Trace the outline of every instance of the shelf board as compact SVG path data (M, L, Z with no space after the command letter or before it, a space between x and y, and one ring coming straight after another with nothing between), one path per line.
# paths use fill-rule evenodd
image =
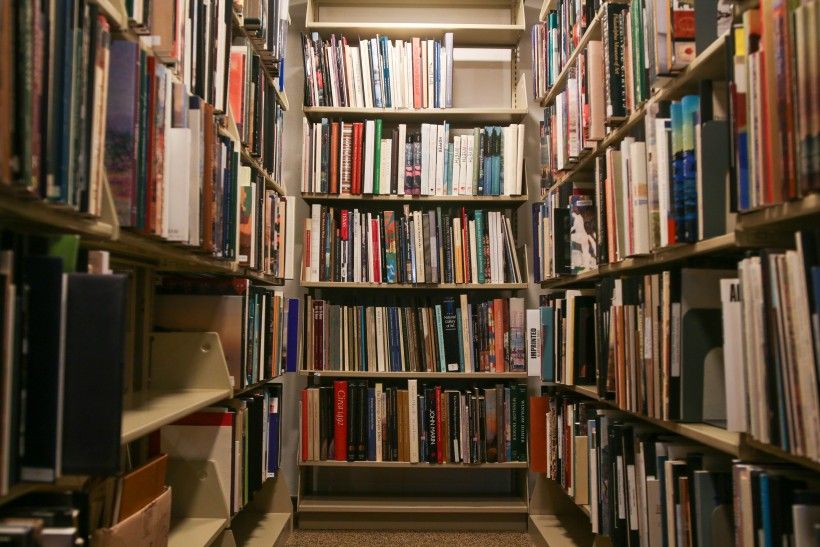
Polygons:
M327 22L311 21L306 24L306 32L318 32L321 37L325 38L332 34L350 37L369 38L378 35L388 36L390 40L407 40L417 37L424 39L432 39L442 37L445 32L452 32L454 46L480 45L485 46L517 46L525 29L523 24L442 23L362 22Z
M620 408L612 401L598 399L596 387L592 386L553 384L554 387L589 397L601 404L624 413L636 419L652 424L657 427L696 441L704 445L737 457L742 457L746 454L740 434L707 424L701 423L689 423L677 422L650 417Z
M25 223L78 234L85 237L96 239L109 239L115 236L115 227L98 219L84 215L65 205L53 204L21 192L17 192L9 188L1 188L0 193L0 214L4 217L8 217Z
M529 518L529 530L530 534L541 538L539 545L544 544L550 547L571 547L593 545L595 536L591 532L589 520L565 515L537 515L531 514Z
M301 497L298 504L298 512L329 513L342 512L387 513L479 513L493 514L504 513L526 514L528 510L527 500L511 497L422 497L408 496L398 497L376 496L328 496L311 495Z
M529 288L527 283L469 284L442 283L438 284L389 284L383 283L379 284L375 283L335 282L312 282L302 281L301 286L305 288L346 289L407 290L435 290L458 291L493 290L521 290Z
M236 263L212 257L196 248L164 240L158 237L139 233L124 229L116 241L101 241L97 246L108 250L117 255L141 259L154 264L161 268L172 270L176 269L238 275L239 271Z
M292 517L290 513L259 513L248 511L242 511L233 516L230 526L236 536L242 540L238 543L244 547L268 547L278 544L279 539L289 528L289 524Z
M281 196L287 195L279 182L274 179L265 169L256 157L252 156L245 146L243 144L240 156L242 161L243 161L265 178L267 189L273 190Z
M445 373L439 372L381 372L359 371L335 371L313 370L301 370L297 373L302 376L313 376L333 378L411 378L437 380L494 380L517 379L519 380L527 378L527 372L503 372L499 373L481 372L449 372Z
M508 124L520 122L528 113L527 107L489 108L409 109L360 108L338 107L322 107L304 107L304 114L310 120L315 122L325 118L329 118L345 120L380 119L389 122L406 122L410 123L433 122L467 123Z
M450 203L476 205L518 205L526 203L529 198L525 195L508 196L508 195L499 196L479 195L481 196L465 195L427 196L421 195L364 195L309 193L302 192L302 198L308 203L340 202L389 203L408 203L412 204L423 203Z
M606 6L603 5L596 14L581 37L577 46L570 55L561 71L540 104L543 108L553 103L558 95L564 90L569 74L570 70L574 65L580 55L585 49L590 40L595 36L600 37L601 29L601 20L605 13Z
M232 393L230 389L189 389L176 391L150 390L144 393L134 394L134 399L130 404L124 405L121 437L123 443L127 443L158 429L181 418L219 401L231 397Z
M217 538L222 531L226 527L227 519L221 518L201 518L190 517L179 519L172 519L170 526L170 532L168 538L168 547L185 547L194 545L204 547L211 545Z
M777 446L761 442L752 438L748 435L744 435L744 443L753 450L799 465L816 472L820 472L820 462L795 454L790 453Z
M234 388L232 396L237 397L245 394L262 387L268 384L274 380L272 379L266 379L244 387L238 388Z
M112 25L114 29L125 31L129 30L128 18L123 1L124 0L92 0L91 3L96 4Z
M543 0L541 10L540 8L538 21L542 22L547 20L547 16L549 12L555 10L557 4L557 0Z
M527 462L513 462L474 464L449 463L441 464L398 462L388 461L384 462L368 461L343 461L327 460L325 461L305 461L299 462L299 466L304 467L356 468L373 468L422 469L428 470L439 469L474 469L478 470L497 469L525 469L529 466Z
M807 217L820 215L820 194L815 193L806 195L802 198L768 206L748 212L739 214L738 230L742 231L766 229L774 225L802 220Z

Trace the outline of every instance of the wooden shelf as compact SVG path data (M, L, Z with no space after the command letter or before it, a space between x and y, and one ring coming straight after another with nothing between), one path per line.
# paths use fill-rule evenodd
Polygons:
M598 399L597 390L595 386L552 384L553 387L576 393L583 396L592 398L597 402L610 408L618 410L636 419L652 424L657 427L696 441L704 445L737 457L743 457L748 453L744 448L740 434L707 424L699 423L689 423L675 422L646 416L620 408L612 401Z
M523 22L519 24L428 23L342 22L326 22L308 21L305 28L309 32L318 32L323 39L333 34L354 38L367 38L383 35L392 40L408 40L414 37L425 39L433 39L443 37L444 32L452 32L454 46L504 46L517 47L525 29Z
M820 215L820 194L814 193L802 198L768 206L739 214L738 230L744 231L765 229L774 225L803 220L811 216Z
M526 514L529 508L526 499L507 497L421 497L409 496L397 497L375 496L318 496L310 495L301 497L298 506L298 512L323 512L327 513L342 512L399 513L513 513Z
M273 379L266 379L247 386L233 389L233 397L237 397L245 394L265 386L273 381Z
M318 123L323 118L328 118L344 120L379 119L389 122L423 123L421 122L479 123L505 125L522 121L528 114L528 107L487 108L407 109L363 108L335 107L307 107L303 108L305 116L310 120Z
M252 156L243 144L240 155L241 159L253 169L265 178L267 189L273 190L283 197L286 193L279 182L272 177L270 175L256 157Z
M570 70L574 65L580 55L585 49L589 41L594 37L600 37L601 33L601 19L605 15L606 5L602 5L599 9L594 18L590 21L588 26L584 33L581 37L576 47L570 55L555 81L545 96L540 102L542 107L547 106L553 103L558 95L564 90L569 74Z
M238 275L241 273L236 263L213 257L196 248L164 240L158 237L146 235L131 231L123 230L117 240L111 241L100 241L95 247L106 249L117 255L135 258L156 265L159 269L200 271L210 273Z
M28 224L79 234L85 237L95 239L110 239L116 235L116 227L99 219L84 215L65 205L54 204L8 188L1 188L0 193L0 215Z
M171 521L168 543L168 547L178 547L199 546L206 547L212 544L227 525L227 519L221 518L189 517Z
M132 403L124 407L121 437L124 444L130 442L194 412L231 396L233 392L223 389L191 389L178 391L164 390L151 390L137 395Z
M539 545L546 545L550 547L564 547L587 546L594 544L594 537L591 531L589 520L581 517L572 517L564 515L538 515L530 514L529 519L529 531L531 535L540 539Z
M514 379L521 380L527 378L527 372L498 372L494 373L486 372L404 372L339 371L326 370L301 370L297 373L302 376L313 376L333 378L411 378L435 380L501 380Z
M356 468L373 468L422 469L428 470L439 469L473 469L477 470L498 469L524 469L528 468L528 462L511 462L476 464L448 463L440 464L432 464L425 462L415 463L386 461L382 462L370 461L343 461L327 460L325 461L305 461L299 462L299 466L304 467Z
M539 12L539 19L538 17L539 22L546 21L548 16L549 12L556 9L557 0L543 0L541 8Z
M525 203L529 200L527 195L499 196L479 195L481 196L465 195L428 196L420 195L364 195L336 194L306 193L302 192L302 198L308 203L345 202L378 203L381 205L387 203L394 203L401 204L408 203L413 204L434 203L451 204L467 204L471 206L496 205L513 205L517 206Z
M305 288L346 289L354 289L359 290L363 289L386 290L431 290L454 291L499 290L519 290L528 289L528 283L470 284L441 283L439 284L404 284L370 283L338 282L312 282L302 281L301 286Z
M752 438L748 435L744 435L744 443L750 448L764 454L799 465L816 472L820 472L820 462L795 454L790 453L777 446L761 442Z

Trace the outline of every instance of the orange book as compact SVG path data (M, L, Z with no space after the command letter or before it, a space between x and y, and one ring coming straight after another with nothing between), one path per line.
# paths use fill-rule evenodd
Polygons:
M153 501L164 491L166 482L167 454L160 454L142 466L121 477L119 488L117 518L117 522L121 522L139 511Z
M546 420L549 400L547 396L530 396L529 407L529 468L531 472L538 473L546 473L547 465Z
M413 107L417 109L422 108L421 58L422 52L421 54L420 38L414 37L412 40L412 49L413 89Z
M491 372L503 372L505 368L504 363L504 329L505 325L504 316L504 303L503 299L497 298L493 300L493 307L492 311L493 317L493 323L495 366Z

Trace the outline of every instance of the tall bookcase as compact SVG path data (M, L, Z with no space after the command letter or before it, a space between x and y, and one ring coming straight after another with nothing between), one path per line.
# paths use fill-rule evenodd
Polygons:
M454 128L520 123L527 114L526 83L518 68L518 46L524 30L523 1L495 0L448 3L388 1L359 2L312 0L307 4L306 33L317 33L323 39L346 36L350 41L384 35L390 40L441 39L445 32L452 32L455 51L468 52L461 57L454 55L452 108L426 108L414 109L305 106L306 124L325 120L346 122L379 119L387 126L406 123L409 130L423 123L450 123ZM300 451L296 517L301 528L376 528L393 527L456 529L525 529L528 509L527 465L525 461L477 464L392 461L345 461L315 458L309 461ZM312 299L386 305L397 299L435 300L466 293L470 298L507 297L527 288L526 272L519 283L393 283L301 281ZM512 227L516 227L515 209L527 202L526 185L520 180L524 190L510 195L406 195L400 186L397 195L302 193L303 199L308 203L377 213L406 206L423 211L452 207L512 212ZM406 390L408 380L418 381L419 393L425 385L440 385L442 389L469 389L526 383L526 372L411 372L408 364L401 373L367 370L307 370L309 348L306 341L306 359L300 374L306 376L310 387L332 386L334 381L377 383ZM519 253L522 272L527 271L526 255Z
M248 267L236 258L225 258L199 244L175 241L142 230L121 226L109 176L104 167L99 180L100 205L96 212L58 199L43 199L44 191L10 173L14 168L4 165L0 172L0 222L5 230L36 236L75 234L83 250L109 252L111 271L129 276L128 310L122 408L111 408L111 412L121 416L122 469L142 460L148 452L149 437L160 429L205 408L262 389L280 374L280 370L260 374L255 382L231 376L218 332L161 332L155 326L155 291L159 277L166 274L215 279L243 279L268 288L285 285L282 277L268 273L264 267ZM172 514L168 542L171 546L246 545L283 542L292 527L292 508L286 484L280 477L267 479L251 501L237 512L220 502L230 486L221 483L213 461L169 461L167 483L174 491L165 509ZM95 9L100 23L115 39L139 44L144 56L167 66L169 80L181 81L184 69L181 63L160 58L159 39L133 20L132 3L121 0L76 1L78 11ZM260 77L272 86L271 109L288 110L288 99L278 83L278 61L255 30L249 30L231 4L221 3L224 13L230 15L220 36L230 53L232 38L247 37L251 54L260 57ZM281 181L259 153L245 143L226 98L224 111L216 110L215 136L233 144L237 161L276 196L286 196ZM88 476L61 476L51 483L15 481L0 499L0 506L34 491L51 491L82 488ZM236 247L239 243L240 203L223 202L224 196L216 196L235 223ZM182 2L157 2L172 18ZM4 352L3 376L9 378L16 373ZM101 106L105 123L105 103L94 89L95 109ZM3 6L4 16L31 8ZM4 19L2 32L7 36L15 22ZM75 61L74 69L76 76L88 70ZM43 157L54 152L46 143L42 146ZM25 131L18 128L17 140L29 138ZM117 531L104 531L97 540L110 533L117 543ZM85 151L105 157L107 149ZM188 163L188 157L165 159ZM26 95L34 91L18 82ZM36 4L47 13L48 2ZM194 92L185 89L184 103ZM24 62L23 54L9 62L20 62ZM4 49L3 57L14 54ZM27 17L43 17L42 12ZM4 421L12 418L4 412ZM28 39L22 32L18 39Z
M747 80L746 65L754 49L750 50L749 34L761 34L759 17L767 18L762 24L765 29L777 17L787 18L790 22L784 24L785 32L789 32L790 47L800 49L798 57L805 53L795 35L807 10L797 16L794 7L786 14L773 12L771 3L733 3L733 13L727 17L735 23L709 43L699 41L693 58L681 69L658 78L648 86L648 96L643 100L637 101L626 116L604 118L605 132L601 139L590 139L586 148L582 147L579 155L567 159L565 165L558 169L546 167L542 175L542 199L545 203L577 183L591 182L594 207L598 209L606 206L605 194L611 192L606 171L610 166L606 162L610 151L619 149L626 139L632 137L640 141L645 138L648 152L650 145L648 131L643 128L646 118L662 117L658 110L660 104L679 100L686 95L701 95L720 88L712 82L728 82L729 96L726 113L729 122L725 129L728 139L720 151L730 158L724 163L698 165L698 177L710 171L720 174L720 182L715 189L698 186L697 193L710 192L711 199L718 195L718 209L708 209L698 201L698 215L717 217L723 220L725 227L722 233L703 234L705 228L697 227L695 236L669 245L650 244L648 252L625 252L619 247L613 258L612 239L607 240L607 234L615 220L607 217L614 212L609 209L597 215L597 236L605 241L598 243L597 250L603 249L604 256L597 256L597 265L572 272L545 273L542 266L540 285L545 294L561 294L565 291L574 291L579 295L593 295L597 306L605 305L598 300L601 286L609 282L679 270L683 268L722 268L736 271L740 260L765 253L798 248L803 244L796 235L802 231L810 233L816 231L820 210L820 203L815 186L799 186L791 195L765 202L743 207L738 196L743 190L739 182L745 174L739 174L742 168L765 170L769 160L780 154L768 150L758 157L759 163L750 157L747 164L741 165L737 155L739 146L735 134L739 126L743 131L752 120L746 109L752 100L749 94L754 80ZM767 466L783 468L784 472L805 478L812 484L816 482L820 468L820 462L797 449L787 450L782 446L760 441L745 423L734 430L727 430L725 414L721 425L717 419L692 421L669 418L669 401L658 400L665 393L667 377L674 373L662 370L663 361L658 360L658 347L649 347L643 357L634 359L638 369L632 369L628 357L625 370L627 375L633 370L637 370L638 379L626 379L626 394L620 384L612 391L605 372L601 378L601 360L607 361L612 368L613 362L606 348L597 347L601 327L597 324L595 357L599 364L593 383L579 384L565 378L542 383L542 393L550 399L554 397L574 408L576 412L580 405L624 423L638 431L651 431L688 443L701 453L722 455L726 462L733 460L736 482L738 469L746 466L766 472ZM592 493L604 496L600 490L585 489L582 496L566 491L561 481L575 481L575 471L569 472L563 462L558 464L560 479L550 478L539 472L531 504L530 527L539 541L548 545L569 544L606 546L618 543L600 530L601 514L589 504L597 502ZM568 81L579 78L581 59L586 60L590 41L606 39L602 34L608 7L620 3L631 10L648 3L636 2L601 2L600 9L580 27L580 32L567 51L561 68L551 78L552 86L535 99L543 108L554 107L559 96L567 90ZM592 443L584 424L583 430L573 428L573 440L582 439L583 457L572 460L573 464L588 466L590 482L593 476L592 445L587 452L587 442ZM747 372L732 376L727 372L725 382L728 390L736 382L734 390L742 397L746 395L748 387L744 382L744 374L751 374L753 363L748 354L740 362L741 368ZM544 22L556 10L566 9L566 3L555 0L544 0L538 21ZM729 518L735 518L734 525L753 517L738 513L737 506L742 495L735 481L734 487L735 505L733 514L731 502L728 506ZM647 315L648 324L636 326L637 332L645 334L647 329L651 330L649 337L655 340L666 335L667 330L653 330L655 318ZM701 379L703 394L689 393L691 397L717 397L709 391L720 391L723 397L723 385L706 385L706 381ZM558 253L563 242L556 239L549 240L545 235L543 244L540 248L542 253ZM769 403L782 409L790 404L787 399L796 396L786 388L782 389L788 394ZM783 103L777 103L770 97L768 103L761 102L760 95L755 100L769 109L783 109ZM768 48L765 54L770 55L774 44L765 42L765 30L759 46L755 40L753 47ZM807 253L807 272L814 258L814 249L804 247L801 253ZM816 47L816 37L802 33L802 40L808 40L808 48ZM816 105L798 113L797 117L810 117L817 109ZM714 4L695 5L694 10L718 9ZM655 298L655 294L641 293L640 305L644 306L645 298ZM737 103L737 93L745 94L746 103ZM728 351L727 335L724 331L722 350ZM768 143L759 146L780 149L781 145ZM781 511L782 518L791 520L791 514ZM764 380L773 384L778 373ZM561 457L573 451L565 451L550 457ZM627 487L620 483L617 488L633 489L634 483ZM712 119L707 117L694 123L698 125ZM788 420L801 420L794 414L789 414ZM623 78L628 79L633 75L627 70ZM767 179L760 178L760 184L766 187ZM614 210L615 217L620 217L622 210ZM811 291L812 278L805 279ZM723 122L727 119L715 115L715 119ZM680 398L686 398L688 393L681 391ZM567 207L567 203L562 201L557 207ZM737 545L747 540L736 538ZM711 23L719 19L711 14ZM801 444L791 436L791 443ZM598 528L597 534L591 531L591 520L593 529ZM545 110L545 123L550 123ZM653 207L651 194L648 207ZM728 396L724 404L732 404ZM749 393L752 405L755 396ZM542 146L554 146L542 141ZM788 146L803 147L803 143ZM575 343L570 340L563 340L566 344ZM787 442L781 433L781 443ZM633 180L624 175L625 182ZM801 85L794 79L793 86ZM643 290L650 291L648 283ZM720 382L724 381L722 368ZM778 366L786 367L783 360ZM753 503L760 503L756 496ZM813 304L809 304L810 310L814 310ZM607 254L605 244L610 246ZM744 291L742 299L748 298ZM654 241L650 232L649 241ZM641 544L646 539L641 535ZM674 227L670 229L674 238ZM676 349L673 342L671 352ZM798 174L801 167L795 167ZM635 524L635 534L639 527ZM745 338L743 343L750 344ZM728 314L724 306L723 313Z

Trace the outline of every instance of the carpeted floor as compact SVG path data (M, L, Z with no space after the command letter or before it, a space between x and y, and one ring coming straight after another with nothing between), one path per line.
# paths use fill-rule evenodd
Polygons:
M474 532L468 531L458 532L422 531L415 530L411 531L396 530L392 531L372 530L302 530L294 529L285 545L294 546L359 546L363 547L374 546L423 546L434 547L444 546L495 547L528 547L534 544L527 533L507 532Z

